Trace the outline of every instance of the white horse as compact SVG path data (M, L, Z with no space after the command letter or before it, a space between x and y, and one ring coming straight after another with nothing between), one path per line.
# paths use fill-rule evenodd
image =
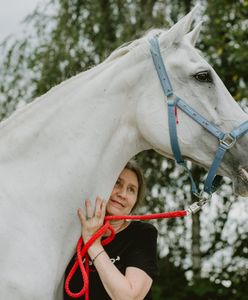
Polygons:
M62 299L62 287L64 270L75 249L75 244L80 234L80 227L76 211L87 197L94 201L97 194L107 200L117 177L128 160L136 154L147 149L153 149L168 157L172 157L168 131L166 102L151 57L148 40L148 35L114 51L107 60L89 71L82 73L59 85L2 123L0 127L0 267L0 298L6 300L43 300ZM167 31L160 31L159 41L162 53L175 93L213 123L217 125L226 133L248 119L248 117L233 99L215 72L194 46L200 30L200 24L188 33L195 13L195 9ZM178 137L183 156L205 167L210 165L217 147L217 140L185 114L179 110ZM220 174L230 177L235 182L235 189L238 194L247 195L247 156L248 136L243 136L239 141L226 155L219 169ZM206 82L200 72L211 74L212 82Z

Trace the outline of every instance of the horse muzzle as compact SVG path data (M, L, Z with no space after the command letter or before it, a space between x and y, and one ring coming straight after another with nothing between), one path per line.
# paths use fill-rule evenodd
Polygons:
M243 197L248 197L248 166L242 166L238 168L236 175L233 180L233 182L234 190L235 194L239 195Z

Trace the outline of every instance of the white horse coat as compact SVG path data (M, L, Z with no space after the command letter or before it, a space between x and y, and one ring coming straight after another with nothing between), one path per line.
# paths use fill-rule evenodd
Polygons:
M9 300L62 300L62 286L64 270L71 257L80 234L80 225L75 211L87 197L94 201L97 194L107 200L116 179L129 159L139 152L152 148L168 157L172 157L168 131L166 102L150 54L147 35L125 47L118 49L103 63L64 82L3 122L0 127L0 275L0 299ZM194 47L200 25L188 34L194 15L193 11L168 31L162 32L159 38L162 53L175 93L183 99L206 118L226 132L248 119L247 115L240 109L209 64L205 61ZM178 133L181 150L185 157L205 167L211 164L218 141L186 115L179 111ZM226 155L219 169L220 174L230 177L236 185L236 192L247 196L247 154L248 136L243 136L236 145ZM192 76L201 70L210 70L214 83L199 82Z

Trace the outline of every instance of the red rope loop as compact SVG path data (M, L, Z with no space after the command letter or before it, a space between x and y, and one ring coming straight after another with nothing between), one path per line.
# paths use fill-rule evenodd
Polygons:
M87 252L90 247L94 242L94 241L100 237L108 230L112 231L110 235L102 241L102 246L106 245L112 241L115 236L115 232L113 228L109 223L110 220L120 220L124 219L129 220L147 220L165 218L170 218L183 217L187 215L187 211L183 210L181 211L167 212L163 213L144 215L139 215L107 216L104 218L105 222L103 226L83 245L83 240L81 236L79 239L77 245L77 259L71 269L66 279L65 284L65 290L68 295L73 298L78 298L85 295L85 300L89 300L89 258ZM82 289L78 292L73 292L69 289L69 285L71 280L75 273L79 266L81 272L83 281L83 285ZM83 261L85 257L85 263Z

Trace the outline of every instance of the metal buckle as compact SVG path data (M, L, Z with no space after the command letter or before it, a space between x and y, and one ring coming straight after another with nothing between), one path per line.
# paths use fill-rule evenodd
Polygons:
M226 133L222 139L220 139L220 143L225 145L228 149L232 147L235 143L236 142L236 138L232 137L229 133Z
M203 191L200 192L200 193L196 195L199 199L199 201L195 202L189 206L186 210L188 215L192 213L194 214L199 211L202 207L203 206L211 199L211 194L209 194Z

